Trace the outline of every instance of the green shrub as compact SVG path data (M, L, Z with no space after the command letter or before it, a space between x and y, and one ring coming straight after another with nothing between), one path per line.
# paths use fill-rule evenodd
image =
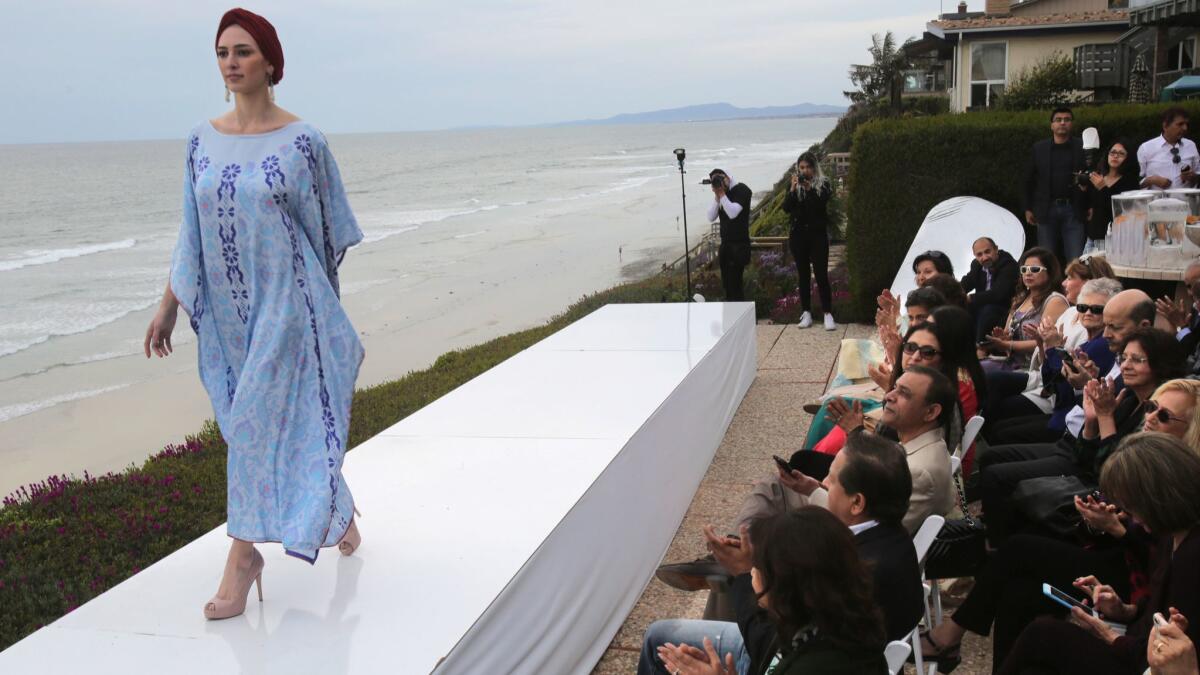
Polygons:
M1074 58L1059 51L1056 51L1018 73L1000 97L998 105L1001 109L1013 111L1050 108L1063 104L1069 104L1075 96L1075 73Z
M855 135L849 186L847 257L850 274L853 317L866 321L873 315L875 298L892 280L927 212L940 201L957 196L978 196L1009 209L1023 222L1023 183L1033 142L1049 137L1049 110L1020 112L995 111L908 119L878 120L860 127ZM1122 135L1138 143L1161 133L1160 116L1166 105L1121 105L1076 108L1075 133L1089 126L1097 127L1104 143ZM1200 103L1186 105L1193 119L1200 119Z

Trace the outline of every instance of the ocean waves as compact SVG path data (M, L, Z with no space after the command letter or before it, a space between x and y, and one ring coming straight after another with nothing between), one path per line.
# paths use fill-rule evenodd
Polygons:
M137 239L123 239L123 240L58 249L44 250L30 250L17 257L12 257L0 260L0 272L11 271L34 266L50 264L66 259L82 257L107 252L132 248L137 245Z

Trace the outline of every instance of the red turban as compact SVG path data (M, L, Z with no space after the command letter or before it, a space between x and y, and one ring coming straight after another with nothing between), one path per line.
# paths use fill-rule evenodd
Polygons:
M219 40L221 33L228 27L232 25L238 25L248 32L253 38L266 59L274 68L272 79L272 84L278 84L283 77L284 67L284 59L282 47L273 25L266 18L241 8L235 8L226 12L220 20L215 42Z

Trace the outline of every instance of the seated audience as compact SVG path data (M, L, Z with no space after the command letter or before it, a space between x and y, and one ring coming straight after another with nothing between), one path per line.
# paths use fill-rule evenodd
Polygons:
M984 236L973 243L972 248L974 258L969 271L961 280L961 288L969 295L969 309L975 322L975 343L980 342L996 328L1003 324L1016 290L1018 275L1018 264L1011 254L998 248L994 240Z
M988 388L994 397L1001 399L1023 391L1027 382L1027 372L1037 345L1036 341L1025 337L1025 326L1038 327L1044 322L1051 326L1068 307L1067 298L1061 293L1062 273L1057 258L1048 250L1035 246L1021 255L1019 269L1020 275L1017 289L1005 327L995 329L992 334L985 336L979 355L981 361L986 357L996 355L983 364L988 374Z
M1081 351L1104 372L1111 368L1115 357L1103 335L1103 308L1121 289L1120 283L1112 279L1094 279L1074 289L1074 299L1069 288L1068 297L1074 304L1060 317L1057 327L1042 326L1037 332L1039 354L1038 369L1030 374L1030 381L1038 387L993 402L985 415L988 421L985 435L990 445L1036 442L1053 442L1065 432L1065 417L1076 401L1074 388L1063 375L1064 361L1073 364L1075 351Z
M1093 484L1102 466L1121 439L1143 425L1144 403L1160 385L1183 373L1183 356L1176 341L1167 332L1150 328L1141 328L1132 332L1125 340L1119 357L1121 386L1109 379L1089 380L1086 385L1083 404L1085 417L1079 436L1066 433L1057 443L998 446L989 449L982 459L980 486L989 542L996 547L1021 524L1010 496L1022 480L1046 476L1073 475Z
M851 531L830 512L813 506L753 522L745 539L720 538L709 542L735 574L733 593L737 611L737 632L743 639L729 650L724 639L719 650L708 636L703 639L703 647L668 642L657 649L658 661L639 673L707 673L715 675L769 672L773 675L840 674L888 674L883 652L887 642L881 612L872 599L871 574L857 552ZM649 643L643 651L643 663L648 657Z
M1200 614L1200 492L1195 488L1200 479L1200 455L1176 438L1158 434L1140 434L1132 438L1103 466L1099 487L1110 503L1118 506L1158 538L1148 596L1135 603L1128 602L1111 586L1093 574L1076 580L1074 584L1100 616L1075 608L1070 611L1070 622L1046 617L1036 620L1022 632L998 672L1003 673L1023 673L1034 672L1139 675L1146 670L1154 613L1172 617L1171 608L1188 617ZM1189 626L1185 632L1193 643L1200 638L1200 626ZM1127 625L1127 630L1122 636L1106 622L1111 621Z
M917 256L912 263L912 267L915 277L915 283L918 288L925 286L928 279L937 274L954 274L953 265L949 258L945 253L935 250L929 250Z
M823 484L829 492L829 509L852 533L860 557L870 568L874 601L882 609L887 639L901 639L911 632L923 613L923 594L920 574L911 537L901 524L911 494L911 479L903 451L893 442L864 430L851 435L844 452L837 455ZM718 621L666 620L653 623L646 634L638 673L663 672L653 657L664 643L701 645L704 636L719 642L723 651L735 640L741 642L741 634L736 624ZM713 553L712 566L717 573L735 573L738 569L738 551L731 551L725 544L726 540L708 526L704 530ZM677 570L664 567L658 577L674 586L689 587L691 580L678 577ZM739 667L745 658L732 649ZM742 536L744 540L747 525L742 525Z
M1052 611L1054 606L1046 604L1041 587L1044 582L1063 589L1081 576L1092 574L1110 581L1120 596L1142 592L1149 569L1147 561L1149 554L1146 533L1112 505L1101 503L1090 496L1084 499L1076 498L1075 505L1087 527L1079 543L1033 534L1017 534L1006 540L977 577L974 586L955 614L925 635L924 656L938 661L944 672L956 666L961 639L967 630L986 637L992 631L994 664L1001 664L1021 630L1038 616ZM1145 404L1146 413L1142 431L1173 435L1194 451L1200 450L1200 381L1176 379L1161 385ZM1137 441L1145 434L1133 434L1122 440L1122 447Z

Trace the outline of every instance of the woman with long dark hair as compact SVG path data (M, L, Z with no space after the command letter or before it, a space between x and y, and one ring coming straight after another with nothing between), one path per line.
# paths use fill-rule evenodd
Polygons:
M859 555L850 529L823 507L805 506L796 510L752 522L749 534L753 565L749 574L736 577L733 588L734 599L739 608L739 628L750 663L749 672L777 675L826 674L866 675L889 672L882 653L886 644L882 614L872 598L872 577ZM668 672L683 675L736 675L732 654L721 661L710 640L705 639L706 652L687 646L665 645L658 652Z
M1091 217L1085 229L1087 240L1083 253L1087 254L1094 251L1104 249L1104 241L1113 216L1111 199L1113 195L1132 190L1136 190L1140 188L1139 165L1136 153L1137 147L1124 138L1117 138L1108 148L1098 161L1097 165L1090 175L1090 185L1088 189L1088 197L1091 209Z
M337 545L344 555L352 554L362 540L354 522L355 504L341 471L347 440L351 400L364 349L339 300L338 268L347 250L362 239L326 139L319 130L274 103L274 88L283 77L283 52L274 28L264 17L236 8L221 17L215 40L215 58L225 83L225 97L235 96L234 109L193 129L186 150L182 224L164 297L145 334L145 355L168 356L178 308L183 307L197 336L200 373L227 446L227 532L232 541L219 589L203 609L207 619L224 619L243 613L251 586L260 582L265 561L253 544L279 541L288 554L314 564L320 548Z
M827 267L829 246L827 205L832 195L832 187L822 171L818 160L812 152L804 152L797 160L789 189L784 197L783 210L790 215L789 245L798 270L799 282L798 289L803 313L798 324L801 329L812 325L810 267L818 289L824 313L824 326L827 331L837 329L832 314L832 296Z

